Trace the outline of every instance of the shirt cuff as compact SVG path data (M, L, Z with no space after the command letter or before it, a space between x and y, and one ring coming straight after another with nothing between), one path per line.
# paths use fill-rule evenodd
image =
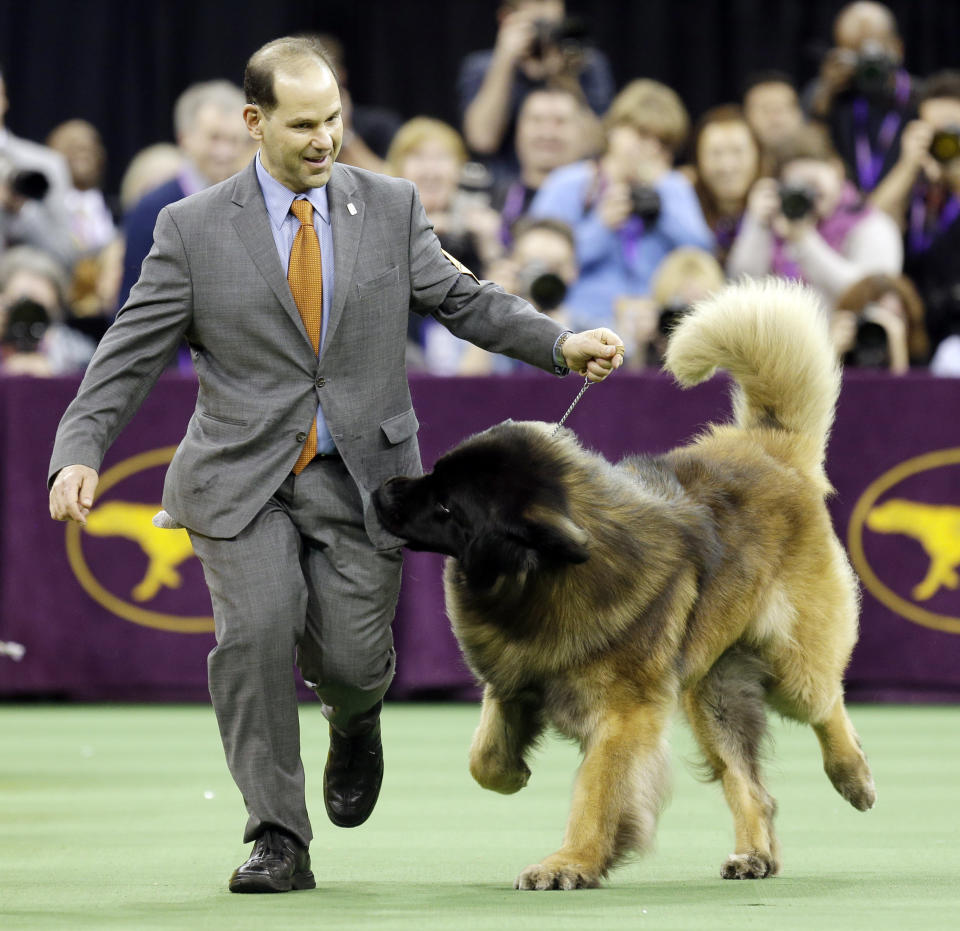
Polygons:
M566 376L570 372L562 352L562 347L564 343L573 331L566 329L560 334L555 342L553 350L554 369L554 373L559 376Z

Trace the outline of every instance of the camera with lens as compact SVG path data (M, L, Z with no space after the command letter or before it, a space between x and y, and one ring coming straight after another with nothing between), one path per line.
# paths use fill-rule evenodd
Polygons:
M781 212L786 219L794 221L802 219L807 216L813 211L815 203L815 192L806 185L790 184L783 183L779 186L780 206Z
M885 48L868 42L857 56L853 73L853 82L855 87L860 93L868 95L880 95L887 91L891 77L897 67L897 62Z
M643 184L635 183L630 185L631 213L643 220L646 225L653 225L659 217L661 210L661 201L659 193L652 187Z
M558 48L564 51L578 52L582 50L587 38L588 32L584 21L576 17L568 17L561 21L539 20L534 21L535 35L529 53L532 58L542 59L550 48Z
M857 323L855 339L853 345L845 354L843 360L844 365L860 368L888 369L890 365L890 359L889 340L887 330L880 324L861 316Z
M691 310L691 306L687 303L681 300L672 300L663 305L660 309L658 320L658 333L664 337L668 337L681 318Z
M549 313L561 306L566 296L567 286L561 277L552 271L543 262L530 262L521 269L518 274L518 291L519 295L530 301L543 313Z
M647 367L658 367L662 365L671 333L679 321L691 308L687 302L679 298L674 298L664 303L657 311L657 328L645 350L645 363Z
M37 351L51 321L47 310L34 300L24 297L11 304L6 311L6 319L2 334L0 334L0 345L11 348L14 353L32 353Z
M46 175L41 171L33 169L19 168L7 159L3 159L0 163L0 182L5 183L12 193L28 200L43 200L49 191L50 183Z
M930 153L939 163L946 163L960 155L960 127L952 126L945 129L934 131L930 147Z

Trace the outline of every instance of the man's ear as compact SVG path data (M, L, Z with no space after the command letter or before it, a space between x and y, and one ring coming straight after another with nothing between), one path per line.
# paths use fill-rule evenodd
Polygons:
M584 563L589 557L589 533L562 512L551 508L537 507L526 514L524 536L528 546L535 551L545 563L557 565Z
M244 106L242 113L245 124L251 137L258 141L262 141L262 126L263 114L259 106L252 104L248 104Z

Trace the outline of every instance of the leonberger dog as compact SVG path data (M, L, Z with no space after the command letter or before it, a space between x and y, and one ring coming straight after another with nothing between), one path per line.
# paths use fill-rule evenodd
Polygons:
M824 504L831 489L824 470L825 449L841 380L823 309L808 289L773 280L732 285L695 306L674 328L664 364L683 387L701 383L721 367L733 377L733 422L708 426L693 442L660 456L633 456L614 464L580 445L572 431L541 422L504 422L466 440L440 458L431 473L418 478L394 477L378 489L374 501L383 524L415 549L446 553L445 594L450 621L467 660L484 687L480 722L470 749L470 771L480 786L506 794L526 786L530 773L524 757L548 725L580 744L582 754L563 846L519 874L514 887L532 890L595 887L624 856L650 846L667 785L667 727L678 705L682 706L713 778L720 781L734 819L735 847L720 868L726 879L758 879L777 874L781 857L774 827L775 802L762 782L760 754L768 708L811 725L818 738L827 775L838 792L859 811L872 808L876 795L869 767L844 705L842 678L858 633L858 586Z

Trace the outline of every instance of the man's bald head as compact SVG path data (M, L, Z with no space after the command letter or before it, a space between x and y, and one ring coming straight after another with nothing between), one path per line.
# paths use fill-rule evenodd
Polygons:
M834 37L836 46L858 51L866 40L876 41L887 47L899 42L899 34L895 17L888 7L872 0L858 0L841 9L834 22Z
M269 42L252 54L246 65L243 86L247 102L259 107L266 113L272 112L278 104L274 85L276 73L295 75L305 68L319 63L328 68L339 84L336 68L326 48L318 38L310 35L283 37Z

